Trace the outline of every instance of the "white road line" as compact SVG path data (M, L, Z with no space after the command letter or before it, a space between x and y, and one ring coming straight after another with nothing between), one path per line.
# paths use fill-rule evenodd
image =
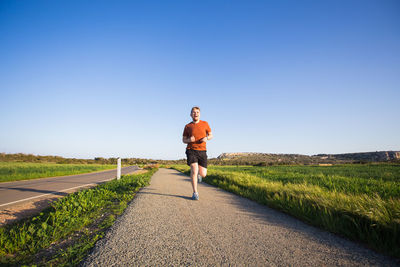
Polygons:
M9 183L23 182L32 181L38 181L47 179L62 178L68 177L71 176L88 175L94 174L111 171L115 171L117 169L109 169L105 170L97 171L86 173L72 174L59 176L47 177L33 178L35 179L18 180L14 181L2 182L0 184L1 185ZM124 168L126 168L125 166Z
M28 198L15 201L3 204L0 204L0 207L4 206L21 202L37 198L56 193L64 192L70 190L76 189L82 187L84 187L90 185L97 185L94 183L89 183L91 184L87 184L79 186L66 189L59 191L53 191L53 192L40 195ZM109 181L115 179L115 178L104 180L99 183Z

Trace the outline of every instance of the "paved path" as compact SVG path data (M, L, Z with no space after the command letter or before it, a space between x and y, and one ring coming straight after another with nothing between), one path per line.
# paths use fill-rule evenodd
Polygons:
M383 256L354 243L305 224L289 216L248 200L203 183L199 185L200 201L191 201L191 187L188 177L174 170L161 169L152 177L151 185L141 190L122 215L110 229L104 238L100 240L82 265L87 266L136 266L199 265L217 266L221 265L248 266L396 266L395 260Z
M67 195L67 192L79 188L100 183L115 178L117 174L115 169L105 171L75 175L46 178L11 182L0 183L0 209L9 208L13 205L26 201L32 201L33 199L40 198L44 196L59 195ZM135 171L139 168L136 166L131 166L127 167L121 168L121 173L124 174L130 173Z

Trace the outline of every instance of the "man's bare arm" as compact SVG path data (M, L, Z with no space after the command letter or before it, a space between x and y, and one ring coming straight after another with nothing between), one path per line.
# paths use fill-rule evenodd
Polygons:
M207 137L209 141L210 140L214 137L213 136L212 132L209 132Z

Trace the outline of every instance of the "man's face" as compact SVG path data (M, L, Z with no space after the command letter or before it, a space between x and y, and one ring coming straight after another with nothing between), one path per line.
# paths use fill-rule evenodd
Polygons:
M193 109L191 113L191 116L194 121L198 121L200 118L200 110L196 109Z

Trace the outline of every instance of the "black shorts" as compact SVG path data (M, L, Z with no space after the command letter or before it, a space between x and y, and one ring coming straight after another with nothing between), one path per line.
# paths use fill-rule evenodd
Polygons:
M188 149L186 150L187 160L187 165L189 165L189 166L193 163L197 163L201 166L205 168L207 168L207 155L206 151L202 151L196 150Z

